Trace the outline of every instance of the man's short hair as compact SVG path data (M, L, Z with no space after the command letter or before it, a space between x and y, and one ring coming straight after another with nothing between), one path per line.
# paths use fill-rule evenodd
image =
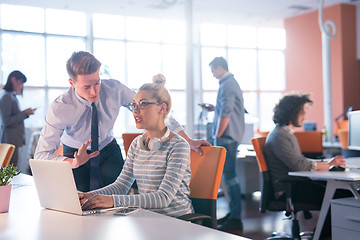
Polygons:
M79 51L77 52L73 52L72 56L68 59L66 66L69 77L74 81L76 81L77 76L80 75L87 75L92 74L96 72L100 69L101 65L101 62L95 58L93 54L89 52L85 51Z
M224 70L228 71L228 64L226 60L222 57L215 57L209 64L210 68L211 67L217 68L219 66L223 68Z
M274 108L274 114L273 119L274 123L279 125L282 126L286 126L292 123L296 123L298 121L298 117L300 113L303 109L303 105L307 103L312 105L313 101L310 98L310 94L292 93L291 94L285 95Z

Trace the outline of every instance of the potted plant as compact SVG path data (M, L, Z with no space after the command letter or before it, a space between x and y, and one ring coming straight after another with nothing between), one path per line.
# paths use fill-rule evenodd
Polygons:
M18 175L22 171L17 172L17 167L14 167L12 163L6 167L0 167L0 213L8 212L12 185L11 184L11 180L14 176Z

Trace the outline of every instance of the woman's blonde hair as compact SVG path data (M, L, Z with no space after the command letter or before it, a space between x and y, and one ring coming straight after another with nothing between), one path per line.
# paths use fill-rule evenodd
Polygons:
M171 101L171 97L168 91L165 87L164 84L152 83L146 83L140 87L138 91L147 91L152 92L152 98L155 98L158 103L160 104L165 103L167 106L164 116L165 119L169 113L171 109L172 102Z
M153 83L164 84L166 83L166 79L164 75L160 73L156 75L154 75L152 79Z

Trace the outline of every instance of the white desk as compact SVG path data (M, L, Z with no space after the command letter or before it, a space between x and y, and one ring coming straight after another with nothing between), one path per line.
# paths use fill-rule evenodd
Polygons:
M145 210L141 210L128 216L114 216L111 212L86 216L81 216L44 209L40 207L33 181L31 176L21 174L14 178L9 212L0 214L0 240L46 240L50 239L55 240L62 240L66 239L71 240L87 240L104 239L108 240L117 239L138 240L155 239L153 240L172 239L178 240L193 239L204 239L208 240L215 239L233 240L240 239L248 239L242 237L212 229L184 221Z
M289 172L289 175L294 176L308 177L314 180L326 180L327 182L325 193L319 216L315 232L312 240L318 240L327 214L329 210L330 206L330 200L332 199L336 189L345 189L349 190L354 194L355 198L360 199L360 196L356 189L360 187L360 170L351 170L347 169L346 171L342 172L316 171L311 171ZM346 158L346 164L354 168L360 167L360 158Z

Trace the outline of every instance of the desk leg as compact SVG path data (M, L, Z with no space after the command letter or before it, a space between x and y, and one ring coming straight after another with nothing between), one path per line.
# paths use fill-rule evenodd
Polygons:
M327 182L325 193L320 212L315 232L313 238L313 240L317 240L321 237L320 236L325 220L326 217L330 207L330 202L333 198L336 189L347 189L351 191L356 197L356 195L353 190L353 184L350 182L334 180L335 179L329 179Z

